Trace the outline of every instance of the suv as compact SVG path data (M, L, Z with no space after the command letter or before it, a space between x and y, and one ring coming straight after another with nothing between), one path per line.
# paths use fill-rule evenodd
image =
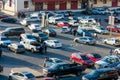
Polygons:
M118 74L117 70L116 70L112 68L104 68L102 69L98 69L94 70L91 72L87 74L82 77L82 80L117 80L118 78Z
M20 36L20 34L25 33L25 32L24 28L19 27L16 27L12 28L7 28L0 34L3 36Z
M23 45L25 49L30 50L33 54L35 52L39 52L39 51L41 47L41 46L38 42L34 41L22 41L19 43Z

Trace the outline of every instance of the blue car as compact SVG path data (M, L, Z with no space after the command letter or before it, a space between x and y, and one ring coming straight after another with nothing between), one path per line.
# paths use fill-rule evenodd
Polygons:
M82 35L87 36L92 36L92 33L87 30L83 29L79 29L78 27L77 32L77 34L81 36L84 36Z
M117 80L118 78L118 73L116 69L112 68L105 68L101 69L98 69L94 70L89 73L84 75L82 78L82 80Z

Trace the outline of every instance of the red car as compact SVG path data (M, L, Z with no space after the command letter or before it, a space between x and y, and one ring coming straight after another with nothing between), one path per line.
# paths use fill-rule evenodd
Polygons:
M86 54L87 57L95 63L97 61L101 59L101 55L94 53L93 53Z
M120 27L115 25L113 26L110 25L106 27L108 31L119 32L120 32Z
M88 67L93 67L94 66L94 62L87 57L86 54L80 53L72 53L70 56L70 60L74 63L80 64L85 66Z
M0 17L0 19L5 18L9 17L8 16L4 14L1 14Z
M58 27L69 26L67 27L71 26L67 23L69 22L58 22L57 25Z

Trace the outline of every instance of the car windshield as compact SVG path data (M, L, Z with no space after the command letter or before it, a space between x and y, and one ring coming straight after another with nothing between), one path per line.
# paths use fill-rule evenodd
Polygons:
M35 38L31 35L27 35L27 38L30 39Z
M107 30L104 28L99 28L102 30Z
M45 35L43 34L39 34L40 37L45 37Z
M54 43L61 43L58 41L54 41Z
M50 66L50 68L55 69L57 69L58 66L56 64L52 64L54 65Z
M24 46L22 45L18 45L18 48L24 48Z
M81 55L81 58L84 60L89 60L89 58L84 55Z
M8 38L4 38L6 37L0 39L3 41L8 40Z
M56 32L52 29L49 29L50 32Z
M35 25L35 27L41 27L39 25Z
M96 58L100 58L102 57L98 54L94 54L94 57Z
M96 77L100 74L96 71L94 70L88 74L91 75L95 77Z
M93 38L88 38L89 40L93 40Z
M30 44L35 46L39 46L41 45L37 42L32 42Z
M55 62L58 63L63 62L63 61L59 59L55 59Z
M27 79L34 78L34 75L32 74L27 74L25 75L29 78Z

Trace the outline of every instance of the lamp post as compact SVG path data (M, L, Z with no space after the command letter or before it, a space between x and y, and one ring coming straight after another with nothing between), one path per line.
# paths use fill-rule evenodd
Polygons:
M111 13L110 11L111 16L109 16L109 20L110 28L110 38L112 35L112 27L114 24L114 18L113 13L115 13L111 11Z

